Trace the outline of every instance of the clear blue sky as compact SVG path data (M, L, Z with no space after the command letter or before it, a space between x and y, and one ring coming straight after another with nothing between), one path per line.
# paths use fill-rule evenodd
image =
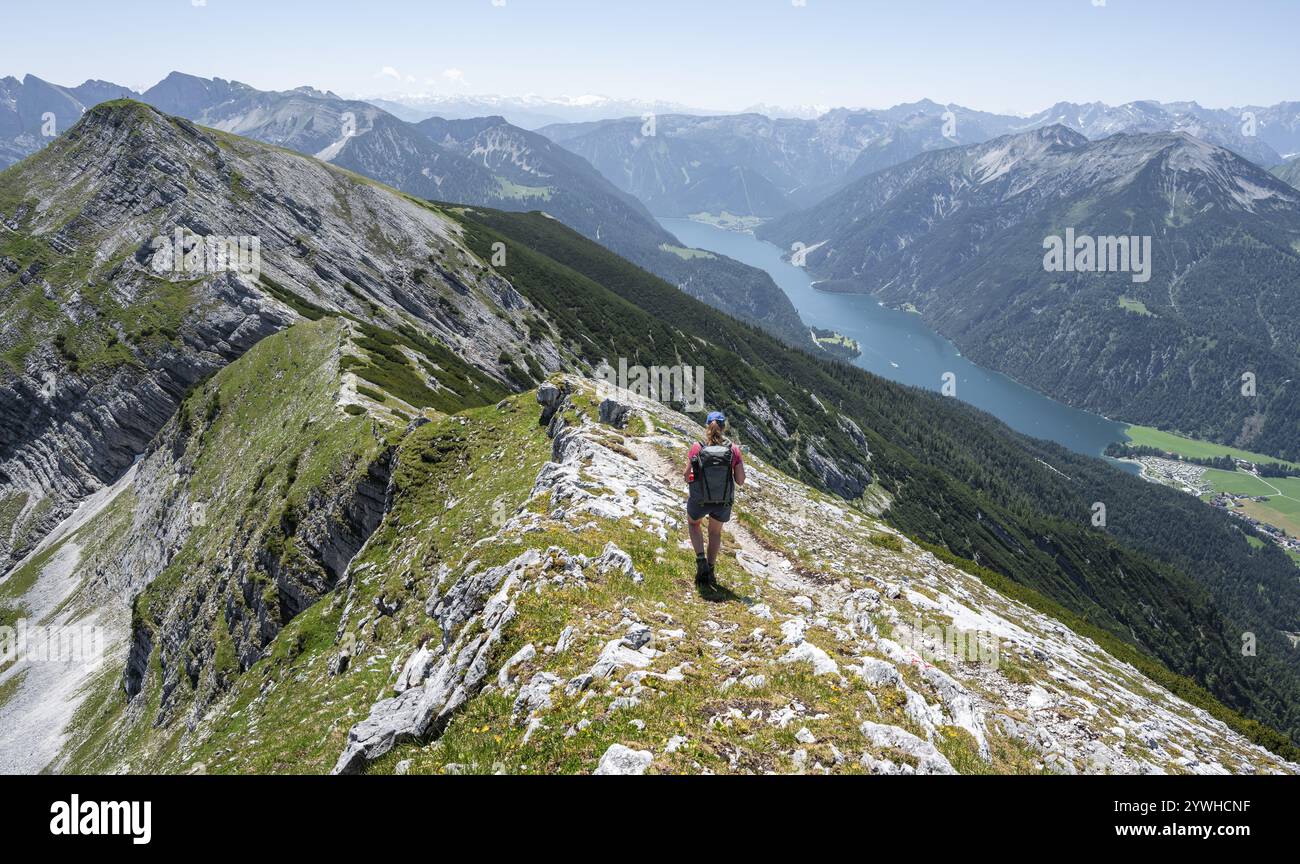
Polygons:
M801 8L789 0L506 0L502 7L489 0L171 0L20 0L0 9L0 75L31 74L69 85L94 77L132 86L152 84L172 69L239 80L269 90L309 84L349 95L392 93L540 94L546 96L594 94L669 100L705 108L738 109L752 104L884 106L925 97L993 111L1034 112L1056 101L1196 100L1212 108L1300 99L1300 0L1104 0L951 0L808 0Z

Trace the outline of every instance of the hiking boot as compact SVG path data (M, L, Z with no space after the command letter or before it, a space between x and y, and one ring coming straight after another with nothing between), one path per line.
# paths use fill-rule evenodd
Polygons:
M704 586L711 585L712 573L712 569L708 564L706 556L701 554L696 556L696 575L695 580L697 585Z
M715 590L719 587L716 578L716 571L714 565L707 565L707 570L705 578L708 587Z

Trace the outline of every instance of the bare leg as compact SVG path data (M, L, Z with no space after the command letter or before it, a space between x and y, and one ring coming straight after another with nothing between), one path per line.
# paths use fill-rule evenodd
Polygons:
M701 524L702 520L694 521L688 519L688 531L693 548L697 555L704 554L705 550L704 539Z
M707 558L709 566L713 567L719 554L721 542L723 523L715 519L709 519L709 532ZM697 552L699 548L697 545Z

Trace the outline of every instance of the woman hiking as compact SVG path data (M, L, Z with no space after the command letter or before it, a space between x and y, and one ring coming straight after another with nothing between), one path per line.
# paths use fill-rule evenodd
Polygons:
M745 476L741 448L724 437L726 418L722 412L716 411L707 415L705 438L690 447L684 478L689 485L687 508L690 538L696 554L696 584L716 589L715 564L720 548L723 523L730 521L735 487L745 484ZM709 518L707 552L701 522Z

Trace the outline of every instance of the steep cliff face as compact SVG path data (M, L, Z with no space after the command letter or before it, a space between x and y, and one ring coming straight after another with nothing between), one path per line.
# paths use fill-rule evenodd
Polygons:
M443 415L366 384L356 363L371 336L360 323L333 316L298 324L266 339L190 394L121 482L88 502L0 586L0 598L13 597L31 621L97 622L106 628L104 664L66 667L57 675L27 663L20 700L0 740L0 767L36 771L57 754L63 728L88 686L96 694L87 710L122 709L148 726L191 726L275 640L283 628L334 588L381 521L389 505L397 443L406 432ZM58 720L49 729L35 727L41 705ZM457 369L449 363L443 371L449 382Z
M533 369L558 369L560 352L548 340L527 338L528 303L460 244L458 226L438 212L346 172L274 148L204 130L134 102L107 102L43 152L0 176L0 439L0 573L70 512L72 503L118 478L171 416L187 392L263 338L315 309L333 310L373 324L435 338L489 373L506 376L501 354L532 357ZM261 259L256 270L206 267L178 272L169 261L176 236L187 251L209 236L257 240Z
M160 688L156 722L165 723L182 708L193 721L229 686L231 678L253 664L286 624L333 588L378 524L387 506L394 451L383 439L388 424L397 425L395 416L376 422L342 410L350 379L341 362L353 350L351 324L328 318L269 339L190 397L160 439L175 497L157 516L173 523L179 516L181 540L167 564L134 596L131 643L123 683L127 698L134 700L147 685ZM276 385L285 379L296 383L287 390Z

